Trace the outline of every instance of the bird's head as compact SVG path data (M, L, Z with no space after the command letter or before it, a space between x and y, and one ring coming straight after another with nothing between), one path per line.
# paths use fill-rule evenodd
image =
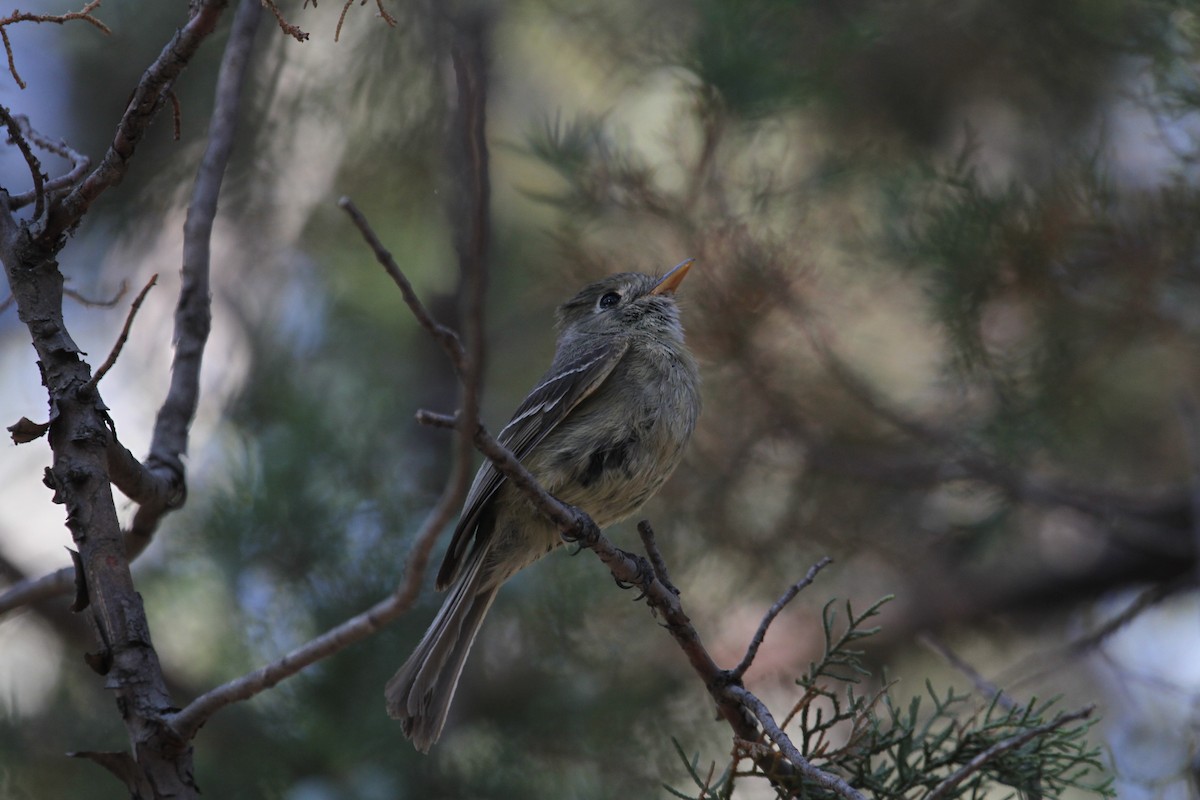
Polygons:
M615 274L588 285L558 309L558 325L560 336L638 334L655 337L668 336L681 340L683 335L674 293L694 263L694 259L687 259L661 277L632 272Z

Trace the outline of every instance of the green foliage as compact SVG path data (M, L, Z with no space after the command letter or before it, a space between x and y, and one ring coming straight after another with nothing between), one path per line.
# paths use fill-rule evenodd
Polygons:
M895 683L888 681L865 693L861 688L870 676L856 643L879 632L880 627L864 627L891 598L887 596L857 615L848 601L845 608L847 622L839 634L833 600L823 609L824 653L797 681L801 695L781 724L801 752L815 767L840 777L868 796L885 798L984 798L996 787L1010 787L1023 796L1056 796L1071 787L1103 797L1114 796L1099 751L1088 739L1090 710L1072 713L1056 711L1056 702L1032 699L1025 705L1014 703L999 692L988 703L950 688L940 691L926 681L926 697L914 697L905 707L894 700ZM737 778L769 780L777 796L827 800L839 795L805 779L799 786L763 772L758 766L742 772L739 765L750 755L745 745L736 746L732 760L718 773L715 763L701 768L698 756L687 757L680 742L673 740L675 750L695 788L689 793L666 785L673 797L728 800L734 796Z

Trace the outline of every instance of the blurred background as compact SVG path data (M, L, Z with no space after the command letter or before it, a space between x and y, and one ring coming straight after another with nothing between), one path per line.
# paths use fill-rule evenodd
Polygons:
M1183 0L940 1L700 0L519 0L491 5L489 115L493 218L484 417L496 431L550 361L555 306L597 275L631 269L658 273L690 255L700 262L680 291L690 345L702 364L705 410L684 464L642 515L651 519L686 608L720 664L736 664L765 608L823 554L837 560L777 621L746 681L771 707L791 707L796 678L821 651L820 610L831 597L865 606L892 593L866 656L902 697L924 693L924 682L973 688L918 639L928 631L1017 699L1062 695L1065 708L1096 702L1104 718L1091 735L1107 753L1119 798L1196 797L1200 645L1196 592L1200 488L1200 252L1198 8ZM335 203L347 194L363 209L433 311L455 325L457 278L444 151L453 79L433 3L388 3L396 28L355 3L334 43L341 3L279 5L312 39L299 44L265 17L213 242L214 325L189 460L190 497L133 569L177 703L274 658L391 592L449 469L449 435L415 425L416 409L454 410L453 374ZM589 554L556 553L504 588L472 653L441 745L418 757L383 711L382 690L442 601L430 584L418 608L388 630L215 717L196 739L197 780L207 796L284 798L657 797L683 774L670 738L705 762L727 758L730 740L674 643ZM168 115L157 121L123 184L97 202L60 258L70 289L99 300L160 274L102 391L124 444L142 455L167 383L183 215L203 140L224 33L215 35L175 86L183 113L177 142ZM124 797L118 782L64 752L127 747L114 703L80 656L93 645L62 602L0 619L0 798ZM111 37L85 24L10 26L16 65L29 88L0 75L0 103L99 159L138 78L185 16L182 2L124 0L99 9ZM68 532L40 477L50 455L42 442L4 448L0 464L0 585L67 565ZM28 333L11 307L0 315L0 423L46 416ZM117 337L132 291L112 310L67 302L70 332L97 364ZM29 173L14 148L0 150L0 185L24 192ZM51 14L78 9L65 0L35 0L21 8ZM638 542L632 522L609 532L626 548Z

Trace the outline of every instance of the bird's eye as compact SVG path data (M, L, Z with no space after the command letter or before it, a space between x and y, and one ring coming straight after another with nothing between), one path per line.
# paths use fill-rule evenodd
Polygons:
M608 309L617 305L621 299L621 295L616 292L608 292L600 298L598 305L600 309Z

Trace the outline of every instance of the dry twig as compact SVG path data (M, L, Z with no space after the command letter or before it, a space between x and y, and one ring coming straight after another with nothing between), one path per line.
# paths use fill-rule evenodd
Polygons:
M35 180L35 187L28 192L11 196L9 200L9 208L15 210L36 201L43 196L52 198L58 193L72 187L79 181L90 166L90 159L85 155L71 148L62 139L56 142L41 134L32 128L27 117L17 114L12 117L24 138L33 146L68 160L73 164L71 170L55 178L46 180L39 191ZM35 210L35 219L41 215ZM65 293L71 294L67 289Z
M44 186L45 176L42 172L40 162L33 153L28 141L17 122L6 107L0 106L0 117L9 133L9 143L13 144L19 149L27 164L32 177L34 201L35 202L34 219L39 219L42 215L45 205L45 190ZM13 202L10 197L8 204L9 208L14 208Z
M281 30L286 34L299 42L306 42L309 38L309 34L305 32L298 26L288 22L273 0L262 0L262 4L273 13Z
M150 289L156 284L158 276L156 272L135 298L131 306L122 329L108 357L94 373L92 377L82 388L82 392L89 392L95 389L99 382L115 363L128 338L133 320Z
M798 581L786 590L767 611L751 641L744 656L740 662L731 672L733 679L740 680L752 664L763 641L770 625L787 604L791 602L800 592L814 581L818 573L832 562L831 558L826 556L810 567L805 577Z
M81 20L89 23L108 36L112 31L102 22L90 14L101 5L101 0L90 0L80 11L57 15L27 13L16 10L6 17L0 19L0 37L6 53L9 71L21 89L28 87L17 72L10 40L7 34L7 26L20 22L50 23L61 24L74 20Z

